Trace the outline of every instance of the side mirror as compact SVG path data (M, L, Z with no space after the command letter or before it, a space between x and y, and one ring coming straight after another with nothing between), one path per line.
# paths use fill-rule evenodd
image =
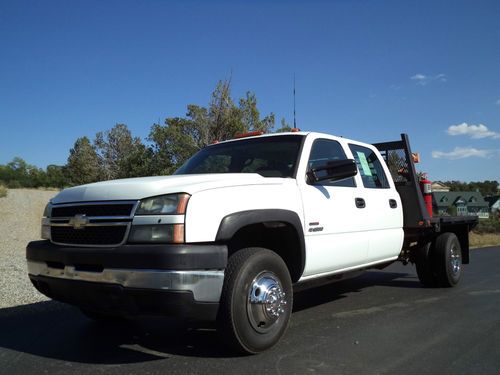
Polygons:
M326 180L337 181L349 178L355 176L358 172L355 160L351 159L345 159L343 160L339 160L329 161L327 164L316 167L307 172L308 177L310 182L314 183L320 181Z

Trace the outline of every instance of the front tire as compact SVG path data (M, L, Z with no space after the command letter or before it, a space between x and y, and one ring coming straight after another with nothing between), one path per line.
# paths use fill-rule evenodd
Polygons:
M220 303L218 318L218 327L228 345L237 352L251 354L259 353L275 345L286 332L291 314L293 301L292 283L290 275L286 265L280 256L270 250L261 248L247 248L238 251L229 258Z

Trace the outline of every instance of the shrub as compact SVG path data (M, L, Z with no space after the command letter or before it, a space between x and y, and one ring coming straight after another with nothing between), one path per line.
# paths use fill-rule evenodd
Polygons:
M6 197L8 192L7 188L2 184L0 184L0 198Z
M496 233L492 233L480 234L472 232L469 237L470 241L470 244L471 248L475 248L491 246L500 246L500 234Z
M480 219L478 224L474 231L478 233L500 233L500 218L499 216L495 216L491 215L489 219Z
M7 186L8 186L9 189L16 189L21 188L23 187L19 180L12 180L10 181L9 181Z

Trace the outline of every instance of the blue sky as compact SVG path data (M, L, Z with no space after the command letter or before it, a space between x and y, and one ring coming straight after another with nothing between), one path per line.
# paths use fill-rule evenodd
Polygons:
M401 132L409 133L413 149L421 153L420 170L428 172L431 180L500 180L500 2L494 1L193 1L128 0L112 1L48 1L0 0L0 165L18 156L39 167L66 162L69 150L78 137L109 129L117 123L126 123L134 135L145 138L154 122L172 116L183 116L189 103L206 105L218 80L231 76L235 100L249 90L256 93L262 115L275 112L278 124L281 117L293 123L293 75L296 79L297 125L303 130L325 132L369 142L398 139Z

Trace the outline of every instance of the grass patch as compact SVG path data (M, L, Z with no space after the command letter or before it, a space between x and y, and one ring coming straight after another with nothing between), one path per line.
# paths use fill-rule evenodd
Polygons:
M3 185L0 185L0 198L6 197L8 192L7 188Z
M476 248L490 246L500 246L500 233L482 233L480 234L475 232L471 232L469 237L470 243L470 247L472 248Z

